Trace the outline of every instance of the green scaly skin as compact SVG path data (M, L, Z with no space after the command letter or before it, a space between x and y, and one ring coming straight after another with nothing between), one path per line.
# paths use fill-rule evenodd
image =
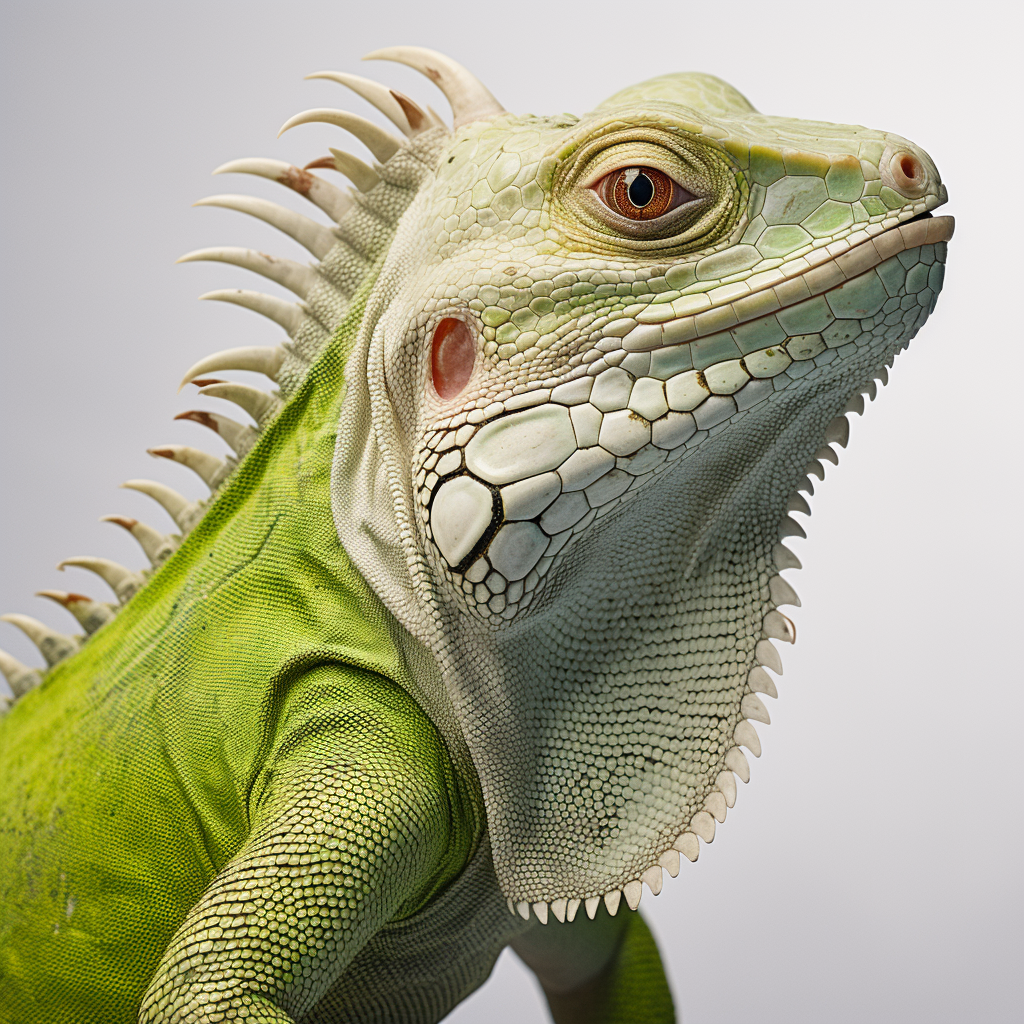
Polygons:
M846 418L935 307L952 220L925 218L946 196L927 154L896 135L758 115L734 89L706 75L665 76L621 92L584 119L513 117L453 61L428 51L399 47L380 54L424 69L453 98L454 134L411 102L351 80L409 136L402 144L342 117L313 112L294 121L334 119L366 140L381 162L375 170L337 162L363 189L356 202L300 169L254 162L232 169L274 177L332 213L339 232L217 199L276 221L318 256L314 270L234 249L191 254L245 265L297 291L303 307L220 294L276 318L292 339L274 353L215 356L189 374L262 366L279 384L283 406L234 392L259 429L205 418L237 450L238 468L181 448L157 451L200 472L216 494L205 511L163 496L186 536L163 538L129 522L155 564L144 583L114 566L86 563L115 586L123 608L60 597L90 635L86 643L16 618L54 667L43 676L0 653L0 665L18 699L0 720L0 942L1 1022L438 1021L483 981L508 944L537 973L556 1023L666 1024L676 1018L655 941L635 906L713 837L759 744L750 722L769 720L758 693L775 696L776 640L793 640L792 624L776 608L797 599L779 572L796 564L782 545L830 442L846 445ZM626 167L671 179L684 202L649 220L612 209L602 184ZM443 355L444 319L469 327L470 353Z

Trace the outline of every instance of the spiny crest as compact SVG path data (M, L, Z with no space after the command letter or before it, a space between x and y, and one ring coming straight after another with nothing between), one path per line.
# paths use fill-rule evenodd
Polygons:
M219 261L248 269L290 290L300 300L294 303L260 292L235 289L210 292L200 298L233 303L273 319L289 336L277 347L238 347L203 358L186 372L179 387L198 385L200 395L234 403L255 422L247 425L219 413L188 409L174 418L202 424L221 436L232 452L223 459L187 445L169 444L149 449L149 453L192 469L210 489L210 500L194 503L160 482L135 479L120 486L152 496L172 518L179 533L165 534L133 518L113 514L102 518L128 531L137 540L151 566L139 574L105 558L86 556L64 559L57 568L77 567L97 574L113 590L117 603L100 602L81 594L46 589L37 595L59 603L76 618L84 634L66 636L23 614L3 615L0 619L20 629L39 648L49 669L75 652L92 633L108 622L174 552L205 514L206 507L293 394L345 316L350 301L389 244L398 221L415 194L426 168L416 155L418 139L432 131L449 134L441 117L403 94L360 76L338 72L316 72L307 78L325 78L345 86L380 110L402 133L400 138L352 112L319 108L291 117L279 134L301 124L323 122L343 128L366 145L377 161L376 167L338 149L300 168L278 160L258 158L236 160L218 167L213 174L242 173L272 179L304 197L332 220L329 226L272 202L244 195L215 195L194 204L235 210L263 220L306 248L317 261L311 266L237 247L206 248L183 255L178 262ZM446 56L424 48L403 46L378 50L365 57L404 63L429 77L449 99L455 128L504 111L502 107L474 75ZM42 682L44 672L27 666L0 649L0 669L14 696L0 698L0 715L16 700ZM240 383L208 378L208 374L234 370L260 372L278 387L274 393ZM342 189L311 173L313 169L329 169L346 176L355 189Z

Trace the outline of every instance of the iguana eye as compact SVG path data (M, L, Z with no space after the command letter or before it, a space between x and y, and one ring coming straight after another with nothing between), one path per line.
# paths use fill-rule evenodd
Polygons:
M651 167L634 166L623 168L606 175L592 187L604 204L617 213L631 220L640 221L650 220L659 217L696 197L663 172Z

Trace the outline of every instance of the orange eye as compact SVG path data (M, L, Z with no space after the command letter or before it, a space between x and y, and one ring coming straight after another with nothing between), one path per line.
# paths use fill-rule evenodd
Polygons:
M608 174L594 186L594 190L606 205L619 214L631 220L641 221L654 219L696 198L666 174L654 168L635 166L621 169Z

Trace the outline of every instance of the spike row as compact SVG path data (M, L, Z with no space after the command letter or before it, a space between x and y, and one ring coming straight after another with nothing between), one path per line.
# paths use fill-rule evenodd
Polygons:
M262 372L277 384L289 360L304 369L309 361L281 346L270 348L241 348L215 354L193 365L181 383L203 383L200 394L236 403L256 421L257 429L216 414L192 410L175 417L200 423L222 436L236 457L225 461L185 445L169 445L149 450L152 455L167 458L195 471L214 493L233 470L235 462L253 446L261 428L282 409L281 398L240 383L196 380L211 371L234 369ZM416 47L398 47L373 53L366 59L389 59L415 67L437 84L451 103L456 127L471 120L501 113L503 108L471 74L442 54ZM326 280L318 269L244 248L220 247L188 252L179 262L210 260L232 264L259 273L309 302L324 284L339 297L338 285ZM214 173L247 173L275 181L302 195L338 223L356 206L352 195L309 172L281 161L257 158L232 161L217 168ZM243 195L220 195L201 200L195 205L228 208L262 219L306 248L318 260L323 260L341 241L333 230L278 204ZM309 78L328 78L348 87L382 111L408 139L444 124L429 107L425 110L407 96L359 76L320 71ZM241 290L224 290L208 293L201 298L231 302L260 313L278 323L293 339L313 331L322 343L329 336L333 323L310 328L311 315L305 309L272 296ZM282 130L319 119L346 129L364 142L379 162L386 163L407 144L360 116L334 110L305 112L289 120ZM63 560L57 568L78 567L99 575L113 590L119 604L125 603L144 583L146 577L104 557L81 556ZM154 481L130 480L121 486L151 496L167 511L184 537L203 515L205 503L191 502L167 486ZM50 667L78 649L79 640L60 634L31 617L17 614L1 617L21 629L37 644ZM38 595L60 604L76 618L87 636L113 618L116 607L67 591L47 590ZM115 515L102 517L133 534L153 568L162 563L179 546L180 538L162 533L134 518ZM348 154L333 149L329 162L313 161L345 174L361 192L369 192L382 181L379 171ZM0 650L0 669L17 697L41 682L42 674ZM10 698L0 698L0 714L12 706Z
M456 124L502 112L502 108L481 83L453 61L433 51L412 47L399 47L372 53L367 59L390 59L413 66L436 82L451 102ZM300 214L265 200L241 195L217 195L200 201L195 205L228 208L257 217L291 237L322 261L339 242L333 231ZM214 173L250 173L279 182L310 199L337 222L352 208L352 198L306 170L268 159L243 159L222 165ZM229 263L260 273L306 300L322 279L316 269L243 248L217 247L187 253L178 262L211 260ZM310 78L328 78L348 87L382 111L409 139L438 124L438 119L402 94L361 77L338 72L315 72ZM357 114L320 108L291 117L279 134L302 123L325 122L341 127L360 139L381 163L386 163L407 144ZM299 307L269 295L237 289L209 292L201 298L231 302L261 313L279 324L293 339L303 328L308 315ZM199 362L186 375L184 383L212 369L259 369L276 380L286 353L281 350L233 350ZM236 402L261 425L280 410L281 400L244 385L225 382L203 389L203 394ZM197 449L177 445L149 450L195 470L213 492L232 468ZM193 411L181 415L220 433L238 457L254 444L253 432L225 417ZM380 183L379 173L356 158L332 149L332 166L351 178L359 189L368 191Z

